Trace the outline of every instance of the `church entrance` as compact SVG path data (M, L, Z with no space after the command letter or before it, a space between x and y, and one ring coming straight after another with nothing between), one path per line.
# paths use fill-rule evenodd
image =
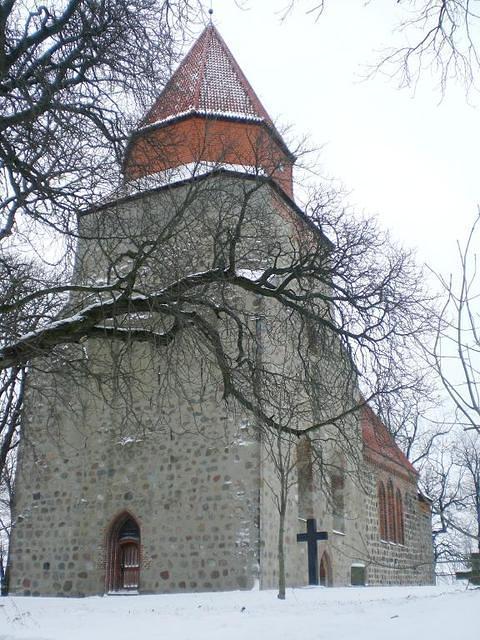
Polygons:
M319 570L319 584L322 586L332 586L332 573L330 560L327 552L324 552L321 558Z
M134 518L129 513L123 513L115 520L110 529L110 533L108 537L107 546L106 591L111 592L133 591L138 589L140 576L140 529Z

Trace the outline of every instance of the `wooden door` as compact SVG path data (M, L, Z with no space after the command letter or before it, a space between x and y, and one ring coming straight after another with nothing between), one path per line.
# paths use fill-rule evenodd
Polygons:
M124 512L113 521L107 539L107 556L105 585L107 593L112 593L127 590L138 590L140 585L141 541L139 525L131 514Z
M138 543L134 541L129 541L120 545L120 589L134 589L138 588L139 582L140 558Z

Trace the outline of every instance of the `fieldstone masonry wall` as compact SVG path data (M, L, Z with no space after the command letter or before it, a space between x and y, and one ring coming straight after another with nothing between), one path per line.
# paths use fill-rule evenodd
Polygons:
M31 391L27 405L36 408L24 427L28 436L23 447L16 487L15 522L10 555L10 589L12 593L28 595L80 595L105 593L105 547L110 524L120 512L127 511L139 522L142 540L140 591L144 593L251 588L258 573L258 504L259 444L243 426L242 418L227 413L213 392L188 408L191 418L180 416L177 404L172 397L168 406L163 398L161 410L178 429L165 428L155 422L156 405L148 406L145 396L133 399L134 406L141 401L146 428L140 433L136 424L122 424L123 435L119 434L118 424L124 420L123 412L111 402L105 403L102 411L98 408L95 395L84 389L82 393L71 391L69 408L58 409L54 418L50 407L39 403ZM199 433L195 420L208 421L208 439Z
M419 497L416 482L408 479L401 475L393 475L383 470L376 468L373 464L367 463L367 481L365 501L365 549L367 561L367 583L373 585L385 584L389 585L408 584L426 585L435 583L432 539L431 513L429 505ZM380 540L377 491L379 479L386 484L390 477L396 488L400 489L403 501L405 537L404 545Z
M126 377L115 375L120 353L117 346L93 341L79 347L71 347L70 361L78 357L78 372L63 372L61 362L52 373L32 372L28 383L23 443L19 459L9 563L10 590L13 594L78 596L105 593L106 543L111 524L120 513L129 512L139 524L141 537L140 593L158 593L252 588L259 577L261 588L276 587L278 576L277 558L278 512L273 499L277 480L271 459L249 416L223 400L221 382L202 368L202 352L181 338L169 352L168 364L151 347L135 346L123 352ZM365 462L361 480L347 473L344 490L345 531L333 531L332 509L318 477L313 478L308 498L309 514L305 514L305 495L298 496L298 482L290 490L285 537L287 585L298 586L308 583L307 546L296 542L296 534L305 530L305 516L314 516L320 529L328 531L329 541L318 543L319 557L327 550L331 561L333 585L349 585L352 565L365 564L367 584L425 584L433 581L429 510L417 500L415 483L398 480L405 504L405 546L380 541L376 483L382 472ZM179 195L150 195L139 202L119 206L115 225L108 218L96 220L105 229L121 229L133 223L141 240L182 200ZM92 281L102 263L102 252L81 246L76 271L78 280ZM189 230L183 254L186 264L167 265L181 275L203 252L196 228ZM271 214L255 222L261 227L251 234L253 238L278 233L279 216L273 225ZM161 284L166 262L179 254L173 246L171 255L160 256L156 282ZM207 188L200 203L204 209L210 201ZM269 357L281 359L279 350L270 349ZM222 203L229 216L236 210ZM257 196L272 204L266 192ZM82 363L88 363L88 374L82 371ZM353 432L359 433L358 424L352 423ZM115 251L126 248L118 242ZM182 374L170 379L174 370Z
M201 411L210 424L219 424L219 443L209 442L199 434L178 435L165 431L148 433L119 440L110 438L112 411L75 411L69 415L70 429L82 431L77 441L52 443L52 421L42 416L42 406L35 413L35 445L27 440L23 448L16 493L15 525L10 556L10 592L27 595L71 595L100 594L105 592L105 549L109 525L121 511L129 511L140 525L142 545L140 592L157 593L252 588L258 576L262 588L276 588L278 579L278 514L271 488L275 486L275 472L259 442L241 426L243 420L219 414L217 397L202 402ZM365 564L367 584L429 584L434 581L429 510L418 501L415 484L396 478L405 500L405 546L380 540L376 491L379 472L370 464L367 475L369 483L365 492L352 480L347 478L345 531L337 532L332 529L332 513L318 483L314 488L314 512L319 528L329 532L329 541L319 542L319 558L327 550L332 564L333 586L350 585L352 565ZM297 487L291 489L285 536L288 586L300 586L308 583L306 544L296 543L296 534L305 530L305 521L299 516ZM237 429L229 444L225 436L225 418ZM43 421L49 427L43 442L39 436ZM90 440L88 451L78 445L83 438Z

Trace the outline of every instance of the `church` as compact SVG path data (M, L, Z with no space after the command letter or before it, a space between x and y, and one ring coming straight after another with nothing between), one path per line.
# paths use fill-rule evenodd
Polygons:
M122 593L164 593L277 588L281 555L287 586L418 585L434 583L430 502L418 489L418 474L372 409L361 401L342 423L343 446L334 425L323 429L323 440L314 433L298 438L309 413L323 414L328 406L361 395L345 370L346 359L335 340L330 345L308 324L299 333L308 345L294 348L287 315L272 312L268 302L254 295L237 298L228 288L208 301L211 324L196 324L205 341L180 336L162 344L94 339L67 348L68 371L61 357L31 373L27 391L22 446L19 455L8 569L8 591L14 595L75 596ZM95 301L104 300L112 277L119 279L135 271L134 291L153 290L175 279L178 316L200 322L177 291L187 272L201 278L212 262L226 260L225 247L238 249L239 278L263 278L266 261L277 255L281 271L283 247L308 242L303 234L318 232L294 201L293 170L295 159L213 23L209 23L130 138L124 160L124 185L91 211L79 216L79 236L73 281L97 288ZM227 373L213 366L208 331L223 313L253 335L236 361L236 389L243 402L226 402ZM286 437L258 425L258 413L246 411L246 399L259 394L265 415L288 415ZM125 312L125 324L114 330L135 331L140 337L151 315L138 293L135 313ZM270 364L269 397L255 368L246 374L241 365L250 359ZM315 371L323 385L298 385L293 370ZM238 335L227 325L218 331L230 349L238 347ZM167 330L160 304L154 309L157 329ZM73 309L93 302L78 295L69 302ZM348 378L340 395L326 386ZM284 393L289 383L295 392Z

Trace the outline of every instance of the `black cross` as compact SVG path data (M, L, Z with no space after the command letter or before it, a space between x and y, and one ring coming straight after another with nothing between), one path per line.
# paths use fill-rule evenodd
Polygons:
M307 533L303 533L297 534L297 542L307 542L308 559L308 563L309 585L318 585L318 559L317 540L324 540L328 539L328 532L316 532L316 519L307 519Z

